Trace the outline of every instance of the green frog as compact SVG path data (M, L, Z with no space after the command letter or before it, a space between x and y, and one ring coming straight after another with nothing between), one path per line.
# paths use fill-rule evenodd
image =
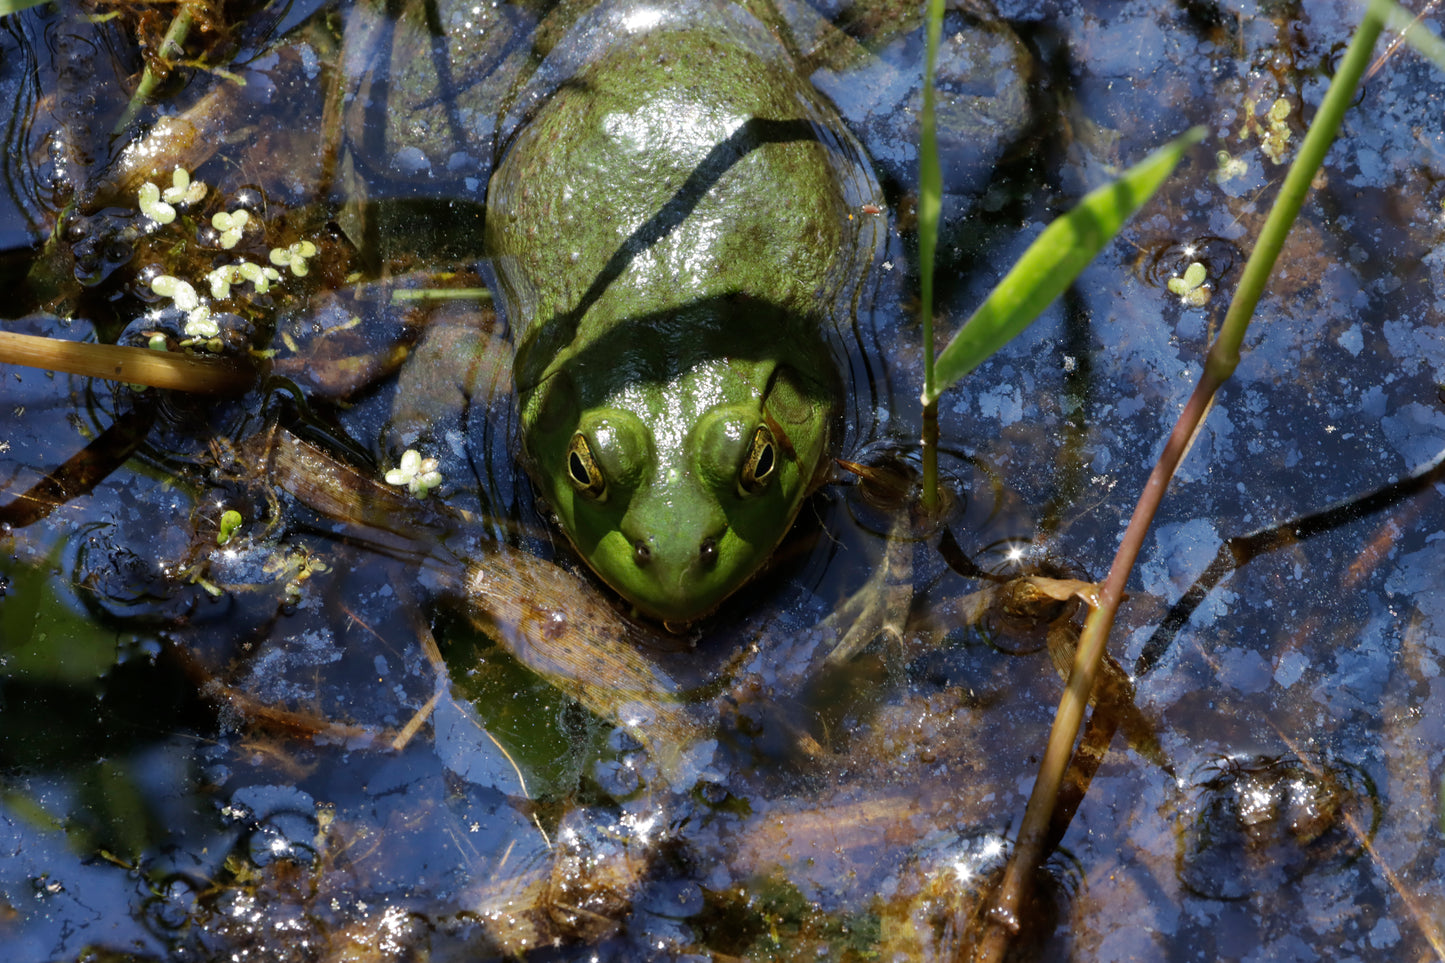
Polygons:
M883 233L866 211L881 209L878 187L863 152L836 112L797 71L774 35L741 4L700 1L668 4L606 3L587 11L519 89L500 129L501 152L488 189L485 243L516 345L514 381L521 417L523 463L581 558L640 613L673 625L704 617L759 571L788 530L807 495L827 478L841 437L842 353L832 333L849 308Z

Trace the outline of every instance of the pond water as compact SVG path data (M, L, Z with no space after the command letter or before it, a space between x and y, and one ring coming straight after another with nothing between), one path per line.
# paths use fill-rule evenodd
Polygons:
M685 633L629 622L550 525L520 467L500 324L485 297L427 298L413 292L483 288L493 274L478 258L487 181L517 78L543 49L581 58L546 2L243 5L195 14L181 59L130 124L123 115L139 74L158 54L172 8L60 2L0 17L0 93L8 105L0 211L2 329L74 340L179 342L189 317L151 287L157 273L204 280L227 254L212 213L250 210L236 252L314 243L305 275L281 265L273 288L226 302L227 350L269 350L267 376L242 395L209 401L4 364L0 406L0 934L11 960L613 958L951 959L967 941L979 894L1016 834L1062 685L1046 650L1060 630L972 605L1001 578L1024 570L1101 579L1146 476L1190 390L1254 238L1360 12L1350 3L1003 2L948 13L938 74L945 195L939 258L940 346L1045 224L1083 193L1191 124L1210 132L1170 182L1041 321L941 399L944 462L959 502L944 526L890 539L892 512L844 478L814 494L767 574ZM1314 960L1445 958L1445 590L1445 82L1445 76L1387 37L1297 224L1229 382L1163 504L1109 646L1135 688L1025 918L1020 958ZM844 458L875 465L913 456L922 350L916 317L916 133L922 36L912 5L781 1L767 21L870 155L885 210L858 209L880 241L842 342L850 388ZM846 660L825 657L862 602L909 601L908 618ZM437 458L444 484L424 502L387 492L381 478L412 445ZM165 226L139 214L141 181L167 188L178 165L209 189ZM545 674L547 620L590 661L582 678ZM475 358L460 383L398 359ZM635 678L675 684L668 697L632 698ZM1193 293L1168 287L1196 261L1207 275ZM218 547L227 508L243 525Z

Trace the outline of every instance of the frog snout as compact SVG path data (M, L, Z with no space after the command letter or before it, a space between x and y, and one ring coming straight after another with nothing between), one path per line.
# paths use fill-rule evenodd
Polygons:
M716 531L703 534L700 538L679 532L672 537L655 533L639 534L628 533L633 547L633 561L637 568L654 571L657 578L665 583L669 573L681 577L709 572L716 566L719 552L719 540L726 529L724 524Z
M642 612L665 621L683 623L696 619L716 606L736 585L729 572L729 547L736 541L727 516L700 486L684 484L665 488L661 485L637 494L616 529L628 548L611 556L611 570L604 576Z

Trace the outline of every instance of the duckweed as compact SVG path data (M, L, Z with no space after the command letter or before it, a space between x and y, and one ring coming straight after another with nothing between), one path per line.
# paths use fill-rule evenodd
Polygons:
M150 285L151 290L159 296L171 299L179 310L190 312L200 306L199 298L193 286L188 282L170 275L161 274L151 280Z
M168 224L174 221L176 217L176 211L172 205L162 200L160 188L148 181L142 184L138 191L139 207L142 213L157 224L162 225Z
M285 248L275 248L270 251L269 256L271 263L279 267L288 267L295 276L300 277L304 276L310 271L305 261L317 253L316 245L309 241L303 240L292 244Z
M172 172L171 185L163 191L155 183L148 181L142 183L138 190L138 206L142 213L158 225L173 223L177 215L176 207L195 204L205 197L208 189L203 182L192 182L189 171L177 166Z
M249 212L244 209L239 209L233 212L218 212L211 218L211 224L220 234L219 243L222 248L229 250L235 247L241 238L250 218Z
M203 199L207 192L207 186L201 181L192 182L189 171L177 166L172 173L172 187L166 189L161 196L168 205L192 205Z
M425 498L432 489L438 487L443 481L443 477L438 470L438 460L434 458L423 458L416 449L408 449L402 456L399 467L392 469L386 473L385 479L388 484L407 487L412 494L419 498Z
M1180 298L1183 304L1193 307L1201 307L1208 303L1212 295L1212 288L1205 283L1207 276L1207 269L1204 264L1198 261L1192 261L1182 276L1171 277L1167 283L1168 290Z

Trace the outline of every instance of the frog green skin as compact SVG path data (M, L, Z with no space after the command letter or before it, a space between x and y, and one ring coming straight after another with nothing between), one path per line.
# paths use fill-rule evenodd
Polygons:
M830 336L871 260L876 233L859 210L878 193L861 151L833 110L794 69L770 34L741 7L723 3L603 6L572 28L594 43L558 44L579 62L541 70L517 98L519 117L489 186L485 241L517 345L515 371L525 465L576 549L598 575L647 616L684 624L708 613L756 573L788 530L806 496L826 475L841 434L841 355Z

